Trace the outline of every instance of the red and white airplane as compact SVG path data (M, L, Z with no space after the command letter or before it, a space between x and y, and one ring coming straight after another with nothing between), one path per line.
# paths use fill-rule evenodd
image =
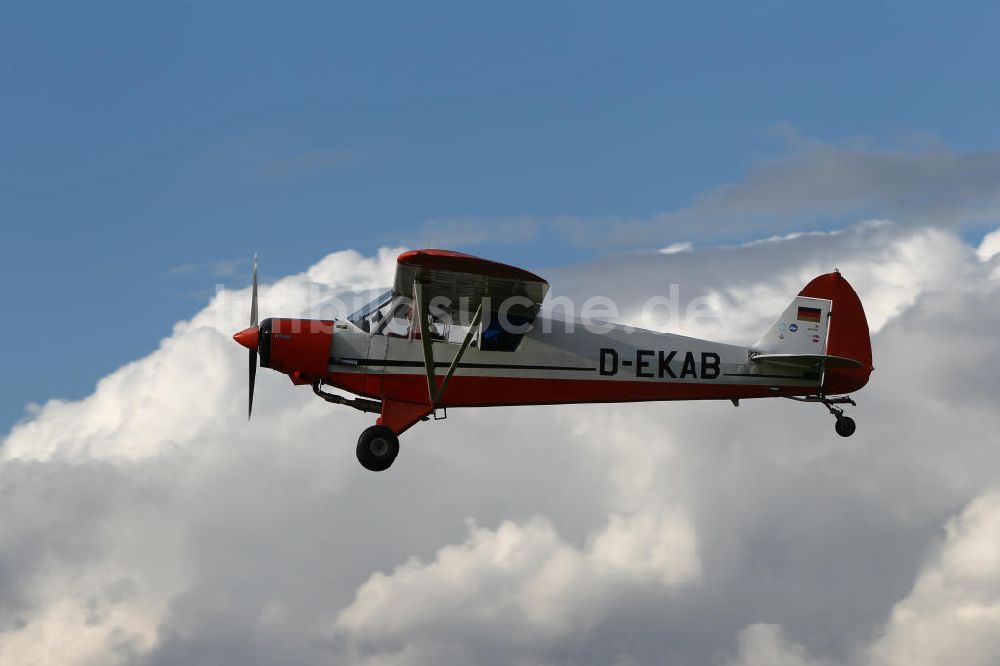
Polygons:
M379 414L375 424L360 434L356 455L365 468L379 472L391 466L399 451L398 436L419 421L445 415L448 407L723 399L738 405L740 399L779 397L824 404L836 419L836 433L847 438L855 431L855 423L836 405L855 404L846 394L863 388L873 370L869 331L862 304L850 284L837 271L816 277L804 288L757 343L746 347L610 324L597 331L578 325L571 328L538 315L549 285L544 279L523 269L456 252L430 249L405 252L398 257L394 287L345 320L257 319L257 268L254 260L251 326L233 337L250 351L249 398L251 411L257 364L289 375L294 385L309 385L325 401ZM349 398L324 390L326 385L360 396Z

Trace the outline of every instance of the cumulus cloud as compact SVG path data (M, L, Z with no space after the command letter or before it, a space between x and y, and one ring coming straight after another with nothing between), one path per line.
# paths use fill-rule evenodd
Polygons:
M854 664L861 666L934 666L942 664L967 664L971 666L994 664L1000 659L1000 490L988 489L971 501L964 509L945 523L943 543L922 567L909 594L894 606L884 627L872 644L841 661L817 658L801 645L788 640L781 625L753 624L741 631L738 637L738 654L727 662L727 666L832 666Z
M984 277L983 267L975 265L972 249L952 233L931 227L912 230L884 220L874 220L844 230L782 236L732 247L709 248L663 256L648 252L596 259L581 266L544 272L552 283L552 298L545 309L562 314L552 301L563 295L579 306L594 294L609 297L618 307L617 319L656 330L667 330L743 344L753 343L802 287L815 276L838 268L863 295L870 326L877 332L888 321L911 306L922 294L964 289L965 283L975 284ZM580 278L587 273L603 275L600 281Z
M811 656L803 646L787 640L780 626L771 624L753 624L741 631L738 638L738 654L732 659L726 662L726 666L825 666L820 661Z
M668 510L659 515L611 516L608 524L579 548L563 540L546 520L532 519L521 525L507 520L495 530L474 527L464 544L442 548L430 564L411 559L387 575L376 573L361 586L353 603L338 614L337 627L369 647L394 646L398 649L438 647L453 642L455 633L476 637L476 650L487 647L492 651L515 649L526 659L539 648L592 629L618 607L650 592L650 586L668 588L697 581L700 574L696 538L686 518ZM469 653L466 658L475 662L476 653ZM413 640L429 644L413 646Z
M978 258L982 261L989 261L1000 253L1000 230L996 230L985 235L976 251Z
M894 607L885 633L874 646L872 663L890 666L915 666L945 664L987 665L1000 662L1000 491L992 490L979 496L946 525L946 538L940 552L921 572L910 594Z
M13 431L4 442L4 457L20 459L144 457L155 456L171 446L188 444L211 431L231 432L232 416L239 411L239 402L232 399L234 387L245 381L245 360L233 353L231 333L245 327L250 309L248 289L238 293L222 291L190 321L179 322L160 348L140 361L129 364L101 380L94 394L79 402L53 400L36 410L35 417ZM351 250L333 253L302 273L262 286L259 297L262 309L271 306L279 316L303 316L321 318L344 315L346 309L362 303L375 291L390 283L399 249L383 249L376 258L366 258ZM269 392L276 383L271 373L260 373L265 376L262 390ZM271 404L284 402L279 391Z
M528 664L878 664L915 663L912 650L938 635L937 654L950 662L975 663L976 655L995 657L997 495L997 382L990 369L1000 363L998 256L985 257L948 230L875 221L834 232L786 235L763 243L664 254L654 251L546 271L556 296L609 295L620 304L619 318L656 323L661 314L643 312L644 301L678 284L681 307L699 298L723 314L714 336L751 343L808 279L837 265L859 290L873 322L876 372L854 411L860 431L847 441L836 436L823 409L780 401L507 408L462 411L407 432L395 467L381 475L366 473L353 458L354 441L371 416L334 409L275 373L260 371L254 421L245 422L245 354L228 337L245 323L249 290L223 291L190 321L180 322L155 351L107 376L82 402L49 401L4 438L0 463L0 664L179 664L183 663ZM344 251L261 289L261 314L327 316L390 282L396 249L370 257ZM705 329L678 316L669 327L695 334Z

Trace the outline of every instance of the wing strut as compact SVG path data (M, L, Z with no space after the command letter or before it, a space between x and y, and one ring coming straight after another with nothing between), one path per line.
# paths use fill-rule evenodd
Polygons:
M414 308L418 321L428 387L428 397L431 404L436 406L442 399L449 382L476 333L476 329L482 314L482 303L480 303L474 315L467 332L447 371L442 380L440 387L436 388L435 364L433 354L432 341L429 328L430 313L428 304L424 303L423 294L423 282L418 278L414 283Z
M443 397L448 383L455 372L463 355L471 343L476 331L482 312L482 304L481 302L475 313L461 345L443 379L434 401L436 405Z
M413 284L414 315L417 319L421 336L421 342L428 387L428 395L429 401L432 405L436 403L436 386L432 343L429 331L429 305L423 302L423 281L418 277Z

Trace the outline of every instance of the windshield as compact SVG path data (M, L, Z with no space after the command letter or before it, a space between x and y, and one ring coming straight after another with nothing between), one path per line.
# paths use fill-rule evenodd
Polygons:
M346 319L356 326L366 332L371 332L384 317L386 313L382 311L389 303L392 299L392 294L391 290L387 290L351 315Z
M399 295L393 296L392 291L386 291L347 318L350 322L364 332L396 338L421 339L419 327L414 324L412 300L408 297ZM450 342L461 342L469 326L452 325L451 316L446 312L440 312L431 316L428 323L430 337L433 341Z
M417 340L421 339L421 334L418 321L414 318L413 303L409 297L400 296L393 300L387 310L385 320L377 325L373 323L371 331L375 333L397 338L405 338ZM450 317L445 313L430 316L428 323L428 331L432 340L437 341L448 341L450 330Z

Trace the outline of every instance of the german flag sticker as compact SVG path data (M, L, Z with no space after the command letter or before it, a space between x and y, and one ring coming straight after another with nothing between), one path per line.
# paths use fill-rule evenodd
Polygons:
M798 307L797 320L802 321L817 323L821 322L821 309L809 307Z

